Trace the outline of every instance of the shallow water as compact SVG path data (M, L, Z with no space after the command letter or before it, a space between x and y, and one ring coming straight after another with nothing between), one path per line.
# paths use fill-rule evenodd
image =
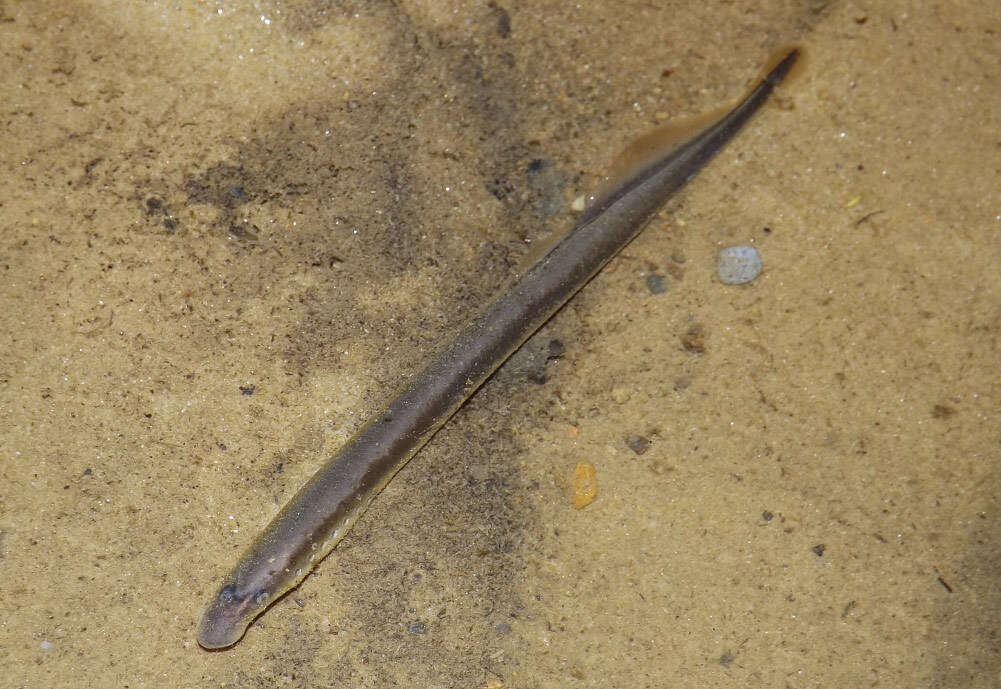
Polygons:
M254 2L41 2L0 5L5 187L0 202L0 472L0 652L7 686L464 687L993 686L1001 679L999 484L1001 188L997 160L1001 112L997 9L973 1L935 8L903 2L631 3ZM810 65L663 213L529 344L542 351L559 339L559 359L501 370L399 475L349 535L302 586L274 606L231 651L206 653L193 640L199 614L222 576L278 508L424 358L482 304L532 248L572 222L571 200L591 191L628 141L669 119L710 111L739 97L778 45L805 44ZM718 249L748 242L760 251L766 269L751 286L725 287L714 274ZM571 475L578 460L596 466L599 496L581 511L571 507ZM667 291L651 293L648 276L660 275Z

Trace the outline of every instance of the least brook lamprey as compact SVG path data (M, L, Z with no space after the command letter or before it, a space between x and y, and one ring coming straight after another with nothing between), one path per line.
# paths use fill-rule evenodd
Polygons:
M650 158L623 178L612 180L584 212L575 226L514 279L512 284L436 354L384 410L366 423L304 486L274 518L227 577L206 610L198 630L198 643L206 649L225 648L241 639L250 623L278 598L297 585L330 552L389 481L459 407L517 348L636 236L672 193L681 187L733 137L769 97L795 63L800 52L792 48L735 108L700 128L695 134Z

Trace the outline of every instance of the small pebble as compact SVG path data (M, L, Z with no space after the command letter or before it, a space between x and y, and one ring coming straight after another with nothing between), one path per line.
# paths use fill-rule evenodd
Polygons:
M580 510L587 506L596 498L598 491L598 482L596 476L596 469L592 463L581 461L574 467L573 478L573 488L572 503L574 508Z
M760 255L756 249L750 246L743 245L725 248L719 252L717 271L722 283L732 285L745 284L754 280L762 271L762 261Z
M705 332L700 324L693 324L681 337L681 343L685 350L694 354L703 354L706 350L706 336Z
M633 450L636 455L642 455L650 448L650 440L640 435L634 435L627 438L627 445Z
M416 635L425 634L427 631L427 625L423 621L417 620L409 623L408 628L408 632Z
M667 263L665 267L667 272L675 281L679 281L683 280L685 274L685 270L682 264L678 263Z
M661 294L667 291L667 287L663 276L655 274L650 274L645 277L645 282L648 289L652 294Z

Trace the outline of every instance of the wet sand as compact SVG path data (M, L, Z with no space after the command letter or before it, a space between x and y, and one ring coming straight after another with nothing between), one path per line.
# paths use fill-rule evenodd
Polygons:
M486 2L148 2L0 3L3 192L0 196L0 655L5 687L717 687L996 686L1001 680L1001 504L1001 342L1001 11L989 3L825 2L644 3ZM591 191L615 154L636 136L668 120L712 110L741 95L773 50L793 42L808 48L807 69L615 260L527 345L537 356L501 370L394 480L339 547L227 652L204 652L194 638L201 609L242 550L309 475L514 272L533 245L573 224L572 199ZM727 287L714 275L717 251L748 242L760 250L766 270L751 286ZM576 462L595 465L598 499L579 511L570 502Z

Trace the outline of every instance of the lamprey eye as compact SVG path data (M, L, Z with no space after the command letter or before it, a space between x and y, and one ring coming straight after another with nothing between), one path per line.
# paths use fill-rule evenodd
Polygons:
M255 594L254 599L255 604L259 606L264 605L267 601L269 599L269 595L267 591L261 590Z
M232 585L228 585L220 590L218 597L221 602L226 603L230 603L234 601L236 597L236 588Z

